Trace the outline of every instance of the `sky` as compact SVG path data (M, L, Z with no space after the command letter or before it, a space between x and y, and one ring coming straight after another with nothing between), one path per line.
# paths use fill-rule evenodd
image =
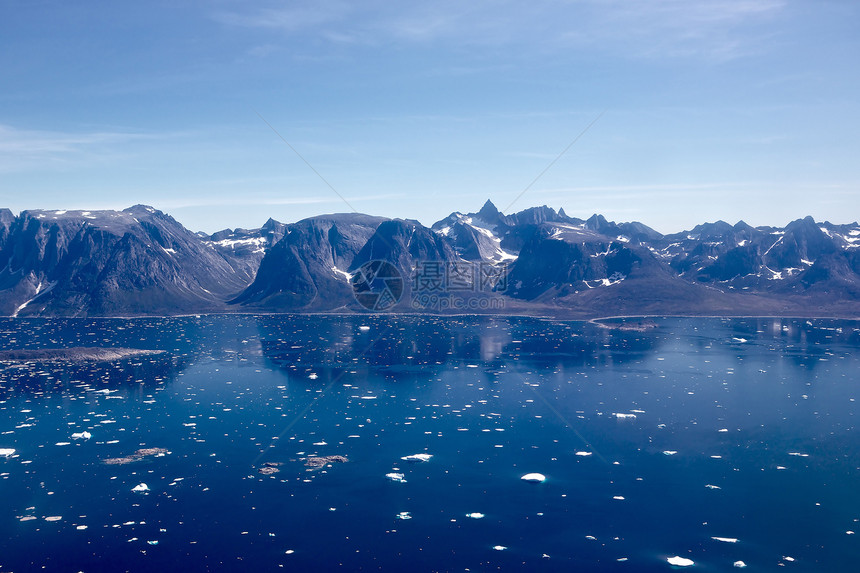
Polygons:
M152 0L147 2L0 0L0 206L13 209L121 209L141 202L163 210L194 231L259 227L269 216L285 223L324 213L355 211L432 223L455 211L477 211L488 198L506 213L544 204L584 219L597 212L614 221L640 221L666 234L714 220L779 226L806 215L840 224L860 219L860 2L817 0L577 0L395 2L374 0L254 1Z

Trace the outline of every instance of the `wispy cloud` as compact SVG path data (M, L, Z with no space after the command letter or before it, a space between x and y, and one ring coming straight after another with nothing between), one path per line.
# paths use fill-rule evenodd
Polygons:
M129 143L162 139L170 135L112 131L68 132L22 129L8 125L0 124L0 172L10 172L39 166L43 167L53 165L84 161L115 154L117 148Z
M630 57L701 57L731 59L759 49L763 33L753 28L781 12L786 5L784 0L625 0L537 0L527 5L512 1L476 0L472 2L393 3L372 1L346 3L338 0L270 6L253 10L220 11L212 17L227 25L273 30L290 35L310 36L333 43L398 44L426 45L519 47L524 49L557 52L574 48L613 52Z

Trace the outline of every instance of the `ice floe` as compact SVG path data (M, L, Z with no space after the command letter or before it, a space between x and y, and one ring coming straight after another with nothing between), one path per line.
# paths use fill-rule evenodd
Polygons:
M745 562L741 560L740 560L733 562L733 567L738 568L744 568L747 566Z
M405 474L401 473L392 472L385 474L385 477L394 482L402 483L406 483Z
M76 440L80 439L87 440L91 439L92 435L91 433L87 431L82 431L84 432L75 433L71 434L71 438Z
M10 457L15 454L16 449L10 448L0 448L0 457L6 457L6 458Z
M467 513L466 516L467 517L474 519L481 519L485 517L485 514L477 512L472 512L474 513Z
M613 413L612 415L618 419L633 419L637 418L637 414L619 413Z
M729 543L737 543L738 539L737 538L733 538L721 537L712 536L711 539L722 542Z
M413 462L426 462L430 460L433 456L430 454L420 453L418 454L414 454L401 457L401 460Z
M527 473L521 477L521 480L534 483L541 483L546 481L546 476L540 473Z
M507 547L506 546L496 545L497 546L493 546L493 549L498 551L502 551L507 549Z
M667 562L671 565L679 567L688 567L694 565L694 561L690 559L678 556L675 556L667 558Z
M404 512L399 512L396 517L401 520L408 520L412 519L412 517L408 511L402 511Z
M132 488L132 492L140 493L144 493L150 491L150 490L149 486L145 483L140 483Z
M672 456L677 454L679 452L672 450L666 450L662 452L662 453L667 456Z

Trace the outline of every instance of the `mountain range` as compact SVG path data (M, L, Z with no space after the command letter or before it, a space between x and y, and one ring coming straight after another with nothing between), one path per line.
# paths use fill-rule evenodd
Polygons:
M355 213L322 215L287 224L270 219L258 229L226 229L210 235L191 232L167 214L141 204L121 211L29 210L16 215L5 208L0 213L0 316L124 316L222 312L368 312L368 300L376 301L374 309L395 312L483 312L531 314L572 318L629 315L740 315L849 316L860 315L860 225L818 222L807 216L781 228L720 221L700 224L688 231L664 235L639 222L614 223L597 214L583 220L545 206L504 215L489 200L477 213L454 213L429 227L413 220L387 218ZM359 289L377 298L355 297Z

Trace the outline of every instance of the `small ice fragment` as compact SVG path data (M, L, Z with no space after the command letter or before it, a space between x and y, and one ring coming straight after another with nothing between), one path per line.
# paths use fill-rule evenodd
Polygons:
M150 489L148 485L144 483L140 483L132 488L131 492L142 493L150 491Z
M733 337L732 340L733 342L740 343L746 343L747 341L747 339L740 337Z
M44 521L52 522L59 521L63 518L60 516L48 516L44 518L46 520Z
M76 530L85 530L89 527L86 525L78 525L77 527L76 525Z
M546 480L546 476L540 473L529 473L522 476L521 480L534 483L541 483Z
M477 512L472 512L474 513L467 513L466 516L467 517L474 519L480 519L486 516L485 515L485 514Z
M285 554L288 555L295 553L295 551L291 549L289 549L285 551Z
M54 445L59 446L65 446L70 445L70 442L58 442Z
M315 446L323 446L328 445L327 442L323 441L319 441L321 442L316 442L312 444Z
M686 567L694 565L694 561L690 559L685 558L677 556L667 558L667 562L671 565L681 567Z
M414 454L401 457L401 460L413 462L426 462L430 460L433 456L430 454L420 453L418 454Z
M400 512L397 514L397 518L403 520L407 520L412 519L412 517L408 511L402 511L404 512Z
M575 452L576 457L577 456L587 457L592 455L592 452L586 451L579 451Z
M505 550L508 548L505 546L497 545L493 547L494 550L501 551Z
M618 419L632 419L637 418L636 414L618 413L613 413L612 415L614 416Z
M370 326L362 325L358 327L360 331L368 331L370 330Z
M733 567L738 568L744 568L747 566L745 562L741 560L740 560L733 562Z
M318 376L316 373L312 373L308 375L308 377L309 379L314 380L318 378Z
M855 532L851 530L847 530L846 533L846 535L854 535L855 533Z
M715 489L713 490L722 489L718 486L709 484L706 484L705 487L709 489Z
M595 537L591 535L587 535L586 538L586 539L591 540L596 540L596 537Z
M620 496L613 496L613 499L616 500L625 500L625 498L626 497L618 495Z
M669 456L675 455L679 452L671 450L670 450L666 450L662 452L664 455Z
M810 455L809 454L797 452L790 452L787 454L791 456L803 457L807 457Z
M81 439L88 440L92 437L91 433L87 431L77 433L73 433L71 436L72 439Z
M153 546L158 545L159 541L157 540L148 540L147 543L148 544Z
M739 539L735 538L717 537L712 536L711 538L714 540L727 543L737 543Z
M792 557L788 556L784 556L782 559L786 561L791 562L795 561L796 560Z
M13 456L16 450L12 448L0 448L0 456L5 457L7 458Z
M385 475L389 480L400 483L406 483L405 474L392 472Z

